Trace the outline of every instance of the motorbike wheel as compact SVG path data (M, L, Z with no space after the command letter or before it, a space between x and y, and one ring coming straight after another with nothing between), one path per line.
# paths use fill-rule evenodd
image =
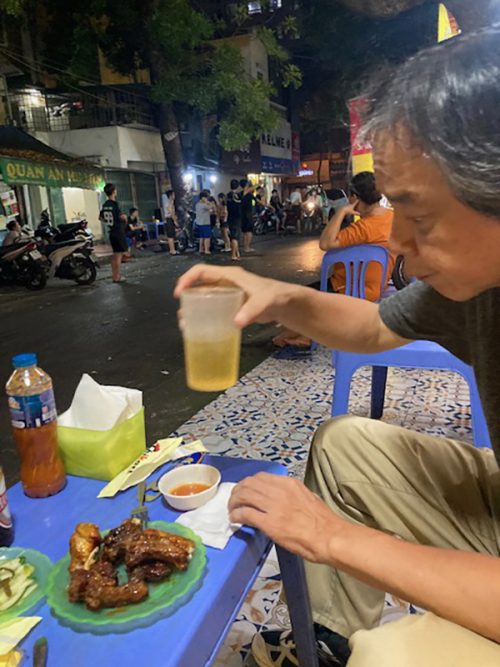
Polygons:
M94 262L89 257L73 257L72 267L74 272L73 278L78 285L90 285L96 280L97 272Z
M178 252L183 253L187 250L188 244L188 240L185 234L181 234L177 240L177 244Z
M397 290L401 290L408 286L411 282L405 274L404 269L404 257L398 256L396 260L392 275L392 280Z
M255 222L254 227L254 234L258 236L263 235L265 232L265 223L261 220L259 220Z
M30 290L35 291L41 290L46 287L47 279L47 275L45 271L42 267L37 265L33 265L27 270L26 274L26 278L24 282L25 287Z

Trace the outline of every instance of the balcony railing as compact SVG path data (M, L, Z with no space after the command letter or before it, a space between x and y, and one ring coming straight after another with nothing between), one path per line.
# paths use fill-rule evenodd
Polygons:
M155 127L154 117L148 100L141 96L124 91L107 90L103 92L98 89L94 91L68 95L46 93L36 89L10 91L9 96L14 120L18 126L29 132L60 131L65 130L93 128L118 125Z

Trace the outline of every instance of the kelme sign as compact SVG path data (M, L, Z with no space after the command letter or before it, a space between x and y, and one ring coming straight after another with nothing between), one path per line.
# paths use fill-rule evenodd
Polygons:
M0 171L5 182L12 185L21 185L31 184L57 188L62 187L73 187L89 189L97 189L102 186L103 176L101 171L93 167L67 166L62 163L53 164L49 163L33 162L20 159L0 157Z

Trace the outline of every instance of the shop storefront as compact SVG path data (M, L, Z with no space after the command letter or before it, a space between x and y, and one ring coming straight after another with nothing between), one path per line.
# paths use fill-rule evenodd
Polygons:
M299 168L300 152L299 134L292 131L290 123L282 117L275 130L262 134L260 141L261 165L261 173L254 175L259 184L264 186L269 196L273 189L277 189L283 197L283 185L285 177L295 174Z
M93 232L100 236L98 191L103 188L104 176L102 170L58 152L15 127L0 127L0 229L4 229L9 220L19 214L23 222L34 229L38 224L42 210L48 209L55 224L86 216Z

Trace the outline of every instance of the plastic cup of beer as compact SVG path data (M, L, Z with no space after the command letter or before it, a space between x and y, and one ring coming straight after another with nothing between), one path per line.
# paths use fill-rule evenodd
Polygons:
M187 289L181 293L181 303L183 326L183 335L187 385L191 389L198 391L222 391L234 385L238 381L241 346L241 331L234 323L234 318L244 302L243 291L237 287L196 287Z

